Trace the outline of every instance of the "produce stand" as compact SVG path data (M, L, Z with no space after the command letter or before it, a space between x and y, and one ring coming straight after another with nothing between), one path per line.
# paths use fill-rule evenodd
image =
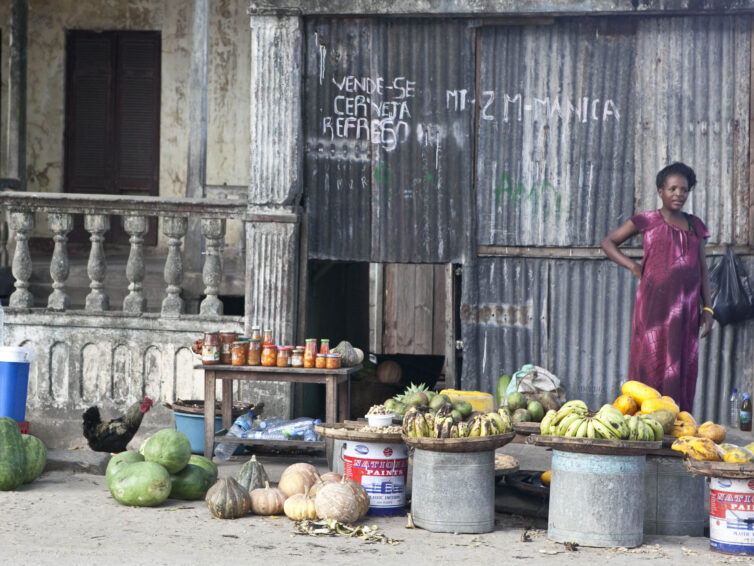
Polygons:
M532 435L527 438L527 443L549 447L553 451L548 520L548 538L557 542L574 542L584 546L605 547L639 547L643 541L644 506L636 503L644 501L646 455L662 448L662 441L632 441Z
M315 432L325 437L334 439L367 442L399 443L404 442L400 432L390 433L386 433L374 431L361 431L360 429L367 425L366 421L359 421L347 420L341 423L324 423L315 425Z
M413 462L411 510L413 522L416 526L433 532L478 533L490 532L494 529L495 449L509 443L515 436L515 431L505 434L477 437L443 439L403 436L404 442L414 449Z
M216 380L222 380L222 395L221 402L223 427L227 430L232 426L233 381L306 383L323 384L326 389L326 422L335 422L349 418L350 375L360 369L361 365L337 369L288 368L257 366L207 365L198 364L193 367L204 371L204 406L205 410L204 453L205 457L211 458L215 441L236 444L299 448L311 448L326 449L326 443L321 441L312 442L288 440L287 441L246 439L216 435L213 429Z

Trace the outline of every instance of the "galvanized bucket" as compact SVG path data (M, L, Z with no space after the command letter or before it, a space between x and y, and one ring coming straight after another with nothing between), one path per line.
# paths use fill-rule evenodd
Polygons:
M413 471L411 505L411 511L414 523L418 527L434 532L467 533L484 533L494 530L494 450L461 453L447 452L437 452L415 448L413 459Z
M708 516L705 506L705 477L692 475L685 467L682 458L647 455L646 459L645 480L645 499L644 534L703 537Z
M636 547L641 545L643 540L645 456L615 456L575 453L553 450L548 523L548 538L557 542L574 542L584 546L603 547Z

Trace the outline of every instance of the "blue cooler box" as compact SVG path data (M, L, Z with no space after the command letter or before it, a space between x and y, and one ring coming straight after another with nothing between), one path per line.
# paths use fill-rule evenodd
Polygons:
M29 369L30 363L33 359L33 354L30 350L20 347L0 347L0 417L9 417L18 422L25 421Z

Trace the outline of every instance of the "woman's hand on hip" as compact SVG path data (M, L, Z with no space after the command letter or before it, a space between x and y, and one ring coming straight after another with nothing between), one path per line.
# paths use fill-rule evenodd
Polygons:
M634 261L632 266L630 268L631 273L639 280L641 280L642 274L642 267L640 263Z

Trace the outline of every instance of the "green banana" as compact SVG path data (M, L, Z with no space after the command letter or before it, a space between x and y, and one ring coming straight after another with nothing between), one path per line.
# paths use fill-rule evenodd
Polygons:
M593 417L588 417L587 420L588 420L586 437L589 438L596 438L595 433Z
M664 431L661 424L659 422L649 415L640 415L639 418L648 426L652 429L653 433L653 440L657 441L663 439L664 435Z
M639 426L640 420L636 417L631 417L628 421L629 434L628 438L631 440L638 440L639 434Z
M574 436L581 438L586 438L587 434L588 426L591 419L590 417L584 417L582 422L579 427Z
M618 418L612 411L605 411L603 412L598 412L596 416L602 423L612 429L613 429L616 438L621 439L627 439L630 433L629 429L623 417L622 412Z
M490 418L482 417L481 420L481 429L480 436L490 436L496 434L493 423Z
M563 404L560 408L560 410L570 408L576 408L585 412L587 412L588 408L585 402L581 400L572 400Z
M465 422L460 422L456 424L457 428L457 437L460 438L464 438L469 436L469 424Z
M494 424L496 429L496 433L500 434L508 432L506 424L503 418L496 412L491 412L486 415Z
M558 411L552 409L547 411L540 423L540 435L551 435L551 425Z
M569 407L563 408L561 407L556 413L552 420L550 424L551 434L554 434L557 427L564 419L576 411L575 407Z
M584 417L580 416L570 424L566 430L563 436L570 437L575 437L578 430L581 425L584 421Z
M593 420L595 432L595 438L613 439L617 439L617 436L613 430L613 429L607 426L600 420L598 416L594 416Z
M560 436L564 436L570 425L574 422L584 417L577 412L574 412L570 414L557 425L557 429L554 435Z

